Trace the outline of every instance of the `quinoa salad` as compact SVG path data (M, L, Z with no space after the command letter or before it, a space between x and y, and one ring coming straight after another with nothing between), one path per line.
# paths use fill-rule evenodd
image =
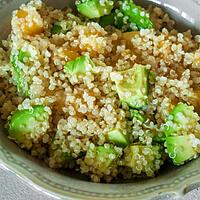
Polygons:
M200 36L191 34L190 30L182 33L178 32L174 21L160 8L151 5L145 9L137 5L132 0L84 0L76 1L74 11L70 8L56 9L48 6L39 0L35 0L23 5L13 13L11 23L12 27L11 32L7 39L1 42L0 53L0 117L7 130L8 138L15 142L19 147L25 150L33 156L43 160L50 168L66 170L73 169L88 176L94 182L110 182L116 179L131 179L157 176L164 165L172 165L179 166L199 157L200 148Z

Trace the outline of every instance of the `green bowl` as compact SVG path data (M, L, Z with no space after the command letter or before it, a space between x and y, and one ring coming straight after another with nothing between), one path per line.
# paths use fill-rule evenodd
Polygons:
M118 199L123 200L138 199L152 199L156 200L163 196L174 197L179 197L192 190L200 186L200 159L198 159L178 168L173 168L167 167L161 170L161 174L155 178L144 180L134 180L127 182L120 182L109 184L100 184L89 182L87 178L74 172L68 171L64 173L57 172L50 169L42 162L35 159L19 148L7 138L6 131L0 128L0 167L3 167L11 171L28 183L34 187L59 199L78 199L93 200ZM182 31L190 27L195 34L200 30L200 20L199 16L200 8L200 0L183 0L180 5L179 1L165 0L151 0L164 8L177 20L178 28ZM11 12L23 3L28 2L27 0L0 0L0 38L2 39L7 37L10 29L9 22L11 18ZM48 3L58 7L63 7L70 4L73 4L73 1L61 0L49 0ZM150 1L143 1L144 4L148 4Z

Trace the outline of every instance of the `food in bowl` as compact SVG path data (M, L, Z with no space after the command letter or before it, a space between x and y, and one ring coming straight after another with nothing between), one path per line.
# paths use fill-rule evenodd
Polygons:
M32 155L44 160L51 168L74 169L91 177L91 181L98 182L104 181L110 182L114 179L128 179L138 177L153 177L159 173L160 168L169 162L174 165L182 165L189 161L198 157L200 150L200 107L199 103L200 97L200 36L192 36L190 31L179 33L174 28L175 22L163 11L157 7L150 7L146 10L127 0L119 1L104 1L88 0L76 2L76 10L68 9L59 10L47 6L39 0L35 0L23 5L17 10L13 12L11 33L7 40L2 41L2 46L0 56L0 106L1 118L5 123L8 133L8 137Z

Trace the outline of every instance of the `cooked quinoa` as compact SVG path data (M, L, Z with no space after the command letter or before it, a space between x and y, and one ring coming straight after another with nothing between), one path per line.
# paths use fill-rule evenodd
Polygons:
M134 7L140 13L140 17L147 17L137 22L128 24L127 20L133 19L127 17L125 11L118 9L116 13L115 24L103 27L98 19L89 19L85 17L81 5L88 1L78 1L77 6L78 10L82 15L69 8L60 10L47 6L39 0L34 0L14 11L12 18L12 30L7 40L3 40L0 50L0 113L8 132L8 137L32 155L44 160L51 168L74 169L91 177L91 181L98 182L104 181L109 182L116 178L132 179L139 176L153 177L158 174L160 167L168 162L176 165L180 165L198 157L200 150L200 35L193 36L190 31L180 33L176 30L174 21L163 11L159 8L150 6L147 11ZM105 14L100 12L94 14L108 15L113 8L113 1L99 2L99 6L110 6ZM118 27L116 19L124 14L123 21L125 25ZM140 28L145 19L148 26Z

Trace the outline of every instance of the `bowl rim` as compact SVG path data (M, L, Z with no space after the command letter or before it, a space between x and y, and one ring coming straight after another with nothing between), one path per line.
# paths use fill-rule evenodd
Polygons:
M174 198L178 198L182 197L185 193L191 191L195 185L195 189L200 186L200 181L196 181L196 180L200 180L200 169L197 169L189 173L187 173L181 177L177 177L173 182L166 184L159 185L145 188L137 192L128 193L124 194L118 194L114 195L114 194L105 193L91 192L83 190L82 191L72 187L65 186L65 190L61 189L64 186L60 185L45 177L40 173L31 168L25 163L16 159L10 152L0 145L0 167L1 167L11 172L37 190L42 192L57 199L62 199L71 200L69 199L78 200L93 200L95 197L95 200L116 199L114 200L121 199L125 200L132 199L138 199L136 200L143 199L148 199L157 198L163 196L170 196ZM190 186L192 188L188 191L187 190ZM195 182L193 179L195 176Z

